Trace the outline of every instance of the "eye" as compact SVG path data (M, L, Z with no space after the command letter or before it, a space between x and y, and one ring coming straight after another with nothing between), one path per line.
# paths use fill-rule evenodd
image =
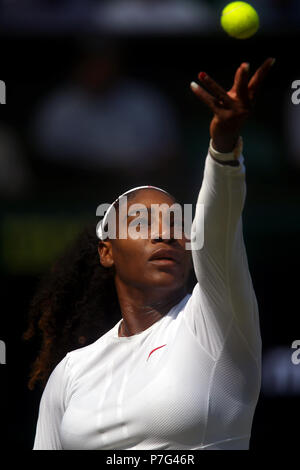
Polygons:
M184 220L180 219L177 220L175 220L175 225L174 223L174 219L171 223L171 226L177 225L176 226L184 227Z
M134 219L131 223L131 225L135 226L136 225L146 225L148 222L149 221L145 218L136 218L138 219Z

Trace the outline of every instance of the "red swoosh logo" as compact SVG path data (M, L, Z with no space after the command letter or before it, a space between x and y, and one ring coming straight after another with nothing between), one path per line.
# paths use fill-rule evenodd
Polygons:
M163 345L158 347L154 349L150 352L148 357L147 360L148 360L151 354L158 349L162 348L163 347L167 345L165 344Z

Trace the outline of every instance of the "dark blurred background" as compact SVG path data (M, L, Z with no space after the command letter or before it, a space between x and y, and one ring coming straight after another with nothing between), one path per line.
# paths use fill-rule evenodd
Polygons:
M299 281L298 268L300 260L300 106L292 103L292 83L300 78L299 56L300 46L300 1L262 0L249 2L258 10L261 21L259 32L248 40L233 40L222 31L219 22L221 11L227 2L196 0L137 0L133 1L59 0L1 0L0 6L1 67L0 78L6 85L6 105L1 106L0 141L0 227L1 313L0 339L6 343L6 365L0 365L1 372L10 385L2 382L2 408L9 412L10 442L18 449L32 449L41 392L27 390L29 367L37 352L36 345L25 345L21 337L27 323L28 307L40 277L87 223L97 223L96 208L100 203L110 202L127 189L137 185L152 184L165 188L182 202L195 204L201 184L203 167L208 148L210 113L188 88L201 70L205 71L227 89L231 87L235 71L242 61L249 61L252 73L268 57L276 57L276 63L262 91L254 114L243 131L248 190L244 216L244 234L253 282L259 303L263 344L263 385L253 424L251 449L258 450L274 447L274 442L287 449L298 443L300 384L300 366L292 363L292 342L300 339Z

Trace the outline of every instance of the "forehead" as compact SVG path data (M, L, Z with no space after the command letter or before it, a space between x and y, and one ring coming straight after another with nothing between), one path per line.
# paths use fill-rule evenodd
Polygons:
M145 188L145 189L135 191L127 195L127 204L125 207L125 212L123 212L123 216L121 218L122 222L126 222L130 217L135 217L137 214L136 209L140 215L141 213L140 211L150 214L152 212L152 205L157 205L153 207L154 211L161 206L165 211L167 207L171 207L176 201L174 197L163 192L158 190ZM131 207L137 204L142 206L144 210L140 207ZM119 203L117 206L117 213L119 213L120 209ZM117 224L119 221L119 217L117 217Z
M161 191L149 188L145 188L133 192L126 195L127 197L127 203L124 208L120 218L120 206L118 202L116 209L116 214L119 214L116 218L116 226L119 227L119 224L127 224L130 220L138 215L138 216L146 214L151 217L152 211L152 205L157 205L157 207L154 207L154 214L157 215L156 210L168 211L167 207L171 207L174 203L180 205L173 196ZM138 207L131 207L135 204L142 205L142 208ZM171 219L173 216L171 213Z
M158 207L162 205L166 210L166 206L171 207L176 201L174 197L163 192L158 190L145 188L145 189L138 190L128 194L127 197L127 204L125 210L125 214L123 211L122 222L127 220L131 217L136 216L136 210L140 212L141 208L132 207L133 212L129 209L136 204L141 205L145 208L144 211L149 214L152 211L151 206L155 204ZM116 209L118 214L120 210L119 203ZM117 222L119 219L117 216Z
M158 190L148 188L150 189L145 189L139 190L129 195L128 196L128 206L133 204L140 203L149 206L152 204L161 204L165 203L166 204L171 205L175 202L175 198L170 195Z

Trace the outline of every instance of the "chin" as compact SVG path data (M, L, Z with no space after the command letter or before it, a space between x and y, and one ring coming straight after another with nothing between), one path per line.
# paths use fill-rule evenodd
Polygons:
M156 274L157 275L151 277L151 284L155 287L172 286L177 288L182 286L182 277L177 274L167 271L160 271L160 272Z

